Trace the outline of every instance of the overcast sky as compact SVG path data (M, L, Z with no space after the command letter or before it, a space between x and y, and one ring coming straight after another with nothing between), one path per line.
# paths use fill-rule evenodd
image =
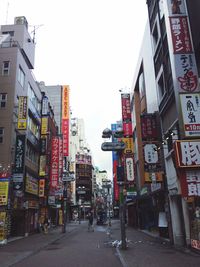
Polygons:
M101 137L102 131L113 123L121 119L121 106L119 89L123 88L126 92L131 86L147 19L147 11L146 0L59 0L55 1L29 0L0 0L0 25L5 24L13 24L15 16L25 16L29 24L29 32L32 32L35 26L36 49L34 73L37 81L44 81L46 85L68 84L71 88L70 95L70 105L73 117L83 118L85 123L85 131L87 140L93 155L95 165L102 170L107 170L110 176L112 171L111 160L111 152L105 152L101 151L101 144L103 140Z

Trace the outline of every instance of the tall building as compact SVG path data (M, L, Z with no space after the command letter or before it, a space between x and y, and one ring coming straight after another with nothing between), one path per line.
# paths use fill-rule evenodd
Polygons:
M38 171L40 127L41 122L40 118L41 98L41 92L32 74L32 70L34 67L35 45L28 31L28 23L25 17L16 17L13 25L2 25L0 31L0 64L1 68L0 85L0 167L0 184L4 189L4 203L1 203L0 208L1 215L6 218L6 224L8 235L20 235L35 231L37 228L37 221L39 210L38 185ZM3 184L8 183L8 188ZM9 195L7 191L9 186Z
M143 47L148 46L149 55L143 51L137 67L132 89L133 93L132 101L133 111L133 124L136 128L134 133L136 180L139 195L138 200L140 208L147 208L146 212L139 214L139 220L143 223L138 227L147 228L155 227L157 218L157 230L166 230L173 245L192 247L199 250L200 244L199 236L200 184L200 173L199 169L200 155L200 127L200 95L199 80L200 58L199 49L200 41L198 24L200 19L197 13L200 7L199 0L192 1L186 0L179 1L173 0L148 0L147 5L149 17L150 38L146 37ZM157 103L152 106L152 96L155 92L157 96ZM149 203L145 203L145 198L150 198ZM152 66L151 70L148 66Z

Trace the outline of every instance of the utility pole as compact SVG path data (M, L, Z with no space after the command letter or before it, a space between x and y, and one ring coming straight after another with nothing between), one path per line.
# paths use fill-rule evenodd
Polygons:
M121 248L125 250L126 249L127 249L126 239L125 222L126 203L126 199L125 199L123 194L124 192L124 169L121 163L121 153L125 148L125 144L122 142L114 141L116 142L105 142L101 145L101 149L104 151L116 151L118 155L118 162L117 175L117 179L120 190L120 220L121 238L122 244ZM114 132L107 128L103 131L102 136L102 138L110 138L111 136L115 138L119 138L123 136L123 132L124 131L120 130Z
M64 182L63 197L63 224L62 233L66 233L66 218L67 202L67 182Z
M118 152L118 159L117 176L117 184L119 185L120 191L120 223L121 233L122 249L127 249L126 238L125 220L126 208L126 202L124 184L124 169L122 165L121 167L121 152Z

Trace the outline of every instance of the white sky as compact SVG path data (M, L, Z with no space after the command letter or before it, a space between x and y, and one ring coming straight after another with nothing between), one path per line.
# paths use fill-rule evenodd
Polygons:
M46 85L68 84L71 88L70 97L70 104L72 111L72 117L84 118L86 138L92 152L95 165L102 170L107 170L110 176L112 171L111 160L111 152L105 152L101 151L101 143L105 140L101 139L102 131L113 123L121 119L121 106L119 89L124 88L125 90L131 87L135 68L137 62L147 18L147 11L146 0L59 0L55 1L29 0L0 0L0 25L5 24L13 24L15 16L25 16L30 26L29 32L34 31L32 26L36 26L36 44L35 67L34 73L37 81L44 81Z

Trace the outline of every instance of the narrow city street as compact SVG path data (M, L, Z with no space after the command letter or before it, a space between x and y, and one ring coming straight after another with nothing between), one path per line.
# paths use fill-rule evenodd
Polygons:
M42 233L34 235L10 242L6 245L0 247L1 267L15 266L16 267L34 267L39 266L48 267L52 267L56 266L61 267L114 267L150 267L166 267L195 267L200 266L200 255L188 250L178 250L171 246L167 241L154 237L150 236L145 233L128 228L126 229L128 250L123 250L111 245L114 240L120 240L120 225L118 220L112 222L111 230L109 235L108 226L95 226L94 232L88 232L87 227L87 222L73 223L67 224L66 233L62 233L60 228L52 230L46 235Z

